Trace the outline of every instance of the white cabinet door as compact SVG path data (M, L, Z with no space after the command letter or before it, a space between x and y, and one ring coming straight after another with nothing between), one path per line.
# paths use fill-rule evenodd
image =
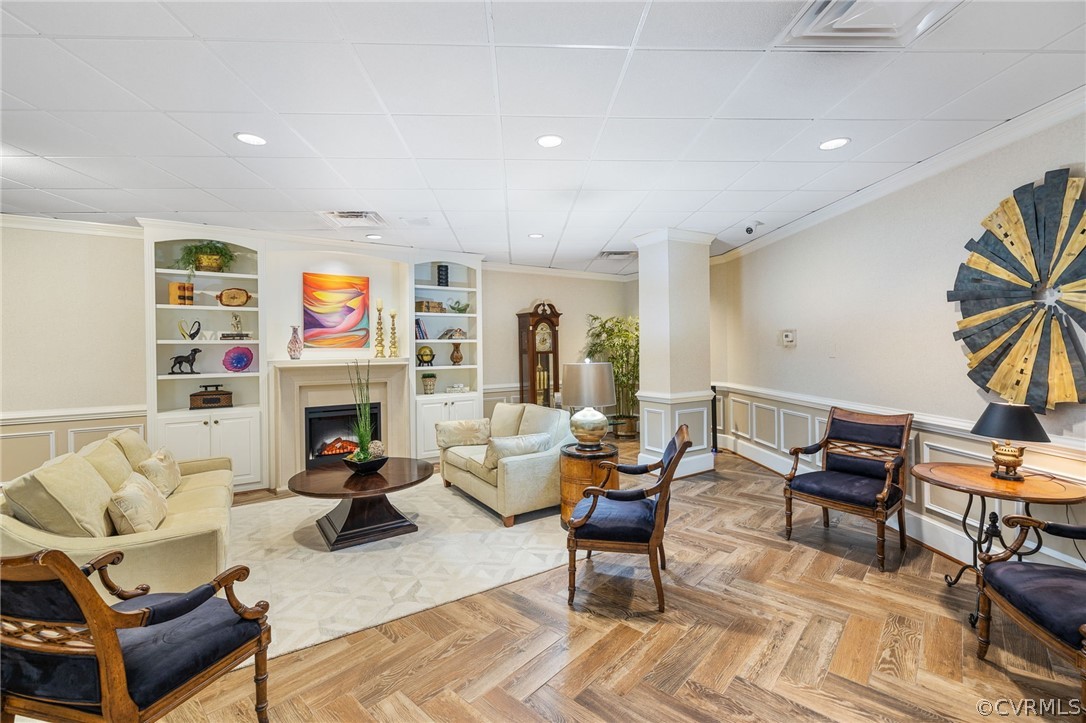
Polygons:
M255 409L229 410L212 412L211 417L211 456L222 456L231 458L235 486L261 481L260 438L260 411Z
M469 399L455 400L447 402L447 414L446 419L450 421L478 419L483 416L477 406L475 398L467 398Z
M211 457L210 430L210 415L202 412L190 415L163 417L158 417L156 425L155 445L166 447L178 461Z
M435 428L436 422L447 420L446 402L438 400L426 399L418 399L416 407L417 432L416 436L418 447L418 457L423 458L436 457L439 452L436 440L436 432Z

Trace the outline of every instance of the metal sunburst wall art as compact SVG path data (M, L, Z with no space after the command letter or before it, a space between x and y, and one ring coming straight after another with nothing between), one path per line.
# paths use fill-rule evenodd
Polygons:
M981 223L986 230L979 240L970 240L965 246L971 256L959 267L953 290L947 293L948 302L959 301L962 318L954 335L968 347L968 376L974 383L1012 403L1027 404L1038 414L1061 403L1086 403L1086 357L1080 337L1086 333L1086 203L1080 198L1086 179L1070 177L1069 169L1047 171L1042 186L1025 185L1019 188Z

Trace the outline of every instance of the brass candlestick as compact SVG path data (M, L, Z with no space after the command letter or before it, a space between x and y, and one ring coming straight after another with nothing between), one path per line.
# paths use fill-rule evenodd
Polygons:
M379 299L376 305L377 313L375 344L375 358L385 358L384 336L383 329L383 320L382 316L383 306Z
M389 358L398 358L398 345L396 327L396 320L397 312L393 310L390 311L391 323L391 327L390 334L391 338L389 348Z

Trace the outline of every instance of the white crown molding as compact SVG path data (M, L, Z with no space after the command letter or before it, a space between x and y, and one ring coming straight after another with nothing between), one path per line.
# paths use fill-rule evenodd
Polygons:
M71 421L102 420L135 417L145 417L147 413L146 405L125 405L123 406L111 406L76 408L41 410L9 411L0 415L0 425L13 425L66 422Z
M26 216L5 213L0 215L0 227L7 229L15 229L98 236L143 239L143 229L129 226L83 221Z
M713 399L715 395L711 391L699 392L670 393L651 391L639 391L635 395L639 401L662 404L675 404L705 401Z
M999 125L942 153L920 162L868 187L859 190L772 233L711 259L711 265L727 263L855 209L902 189L1044 130L1083 113L1086 106L1086 89L1079 88L1046 104Z
M625 283L637 279L637 275L618 275L595 272L560 269L545 267L522 266L484 261L481 268L485 272L492 272L526 274L606 281Z
M639 249L657 243L668 241L676 241L707 246L711 244L715 238L714 234L671 228L664 228L649 231L633 238L632 243Z

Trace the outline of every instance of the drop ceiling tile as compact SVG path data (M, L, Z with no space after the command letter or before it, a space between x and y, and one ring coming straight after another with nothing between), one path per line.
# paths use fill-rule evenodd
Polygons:
M0 189L30 189L31 186L0 176Z
M407 45L355 45L360 56L378 93L389 111L395 114L465 114L482 115L496 113L497 106L494 89L490 49L486 47Z
M498 248L506 252L508 247L508 232L504 224L500 227L492 226L482 226L478 227L470 226L454 227L455 234L467 251L480 251L487 253Z
M1033 109L1051 100L1086 84L1086 61L1082 54L1045 53L1032 55L990 80L970 90L931 114L931 119L977 119L1006 120ZM1045 79L1043 83L1036 80L1041 78Z
M280 118L298 134L304 142L326 158L405 158L410 156L394 124L386 115L325 114L281 114Z
M917 122L856 158L865 162L914 162L926 159L972 138L997 125L998 121L983 120L979 121L967 120L923 120Z
M802 190L793 192L781 199L765 207L765 211L773 213L780 212L798 212L809 213L831 204L850 194L850 191L823 191Z
M253 212L248 215L263 227L274 229L280 229L296 231L307 231L323 227L323 223L315 214L309 213L287 212Z
M602 228L607 227L613 229L623 224L630 215L630 211L592 211L574 210L569 214L568 225L579 227Z
M720 193L703 207L700 211L722 213L759 211L774 202L779 200L787 195L787 191L773 190L727 190Z
M654 228L661 229L665 228L676 227L690 215L684 212L649 212L639 211L630 215L626 221L626 225L647 228Z
M120 151L91 134L84 131L47 113L39 111L12 111L4 110L0 115L0 124L5 142L31 153L44 156L69 156L86 155L101 156L120 155Z
M809 126L811 122L804 120L728 120L711 120L694 145L685 153L684 160L758 161L766 159L781 147Z
M533 117L503 116L501 120L504 154L506 159L575 160L589 159L603 123L603 118ZM535 139L548 134L560 135L564 142L555 148L542 148Z
M410 211L431 210L441 208L433 192L426 190L368 190L363 192L363 198L368 202L368 206L379 213L385 215L401 211Z
M500 158L501 150L498 118L491 116L395 116L394 120L411 154L417 158L488 159Z
M145 160L129 157L57 157L49 159L56 163L104 182L108 185L123 188L180 188L191 187L189 183L152 165Z
M727 118L817 118L850 93L863 81L892 60L894 56L888 53L834 52L793 52L778 51L763 54L760 62L745 78L738 90L729 97L716 115Z
M699 212L692 214L676 225L677 228L705 233L718 234L747 216L747 212L732 212L728 213L714 212Z
M625 259L598 259L593 261L588 265L587 270L591 272L598 273L618 274L629 265L629 261Z
M96 209L80 203L37 189L9 189L3 191L0 208L5 212L23 212L47 214L61 212L92 212Z
M188 37L192 34L158 3L109 2L4 2L6 10L44 35L112 37L132 36L153 37Z
M365 201L359 192L349 189L320 189L316 190L304 189L285 190L285 193L303 207L315 212L338 211L352 211L365 210Z
M246 212L278 212L301 211L303 207L283 193L274 189L263 189L209 188L207 192L221 199L229 205Z
M35 155L7 143L0 142L0 157L15 156L24 156Z
M508 189L527 190L539 190L579 188L586 174L589 163L582 161L509 160L505 162L507 185Z
M626 55L625 51L603 49L498 47L497 52L498 79L501 114L506 115L602 116L606 111L619 78Z
M508 218L504 211L456 211L446 210L445 215L450 225L455 228L467 227L478 228L498 228L503 232L507 230Z
M484 2L364 2L341 2L332 4L333 13L338 17L340 30L346 40L357 42L399 44L488 44L487 22Z
M281 189L304 189L343 188L347 186L342 178L322 159L290 158L242 158L240 162L272 186Z
M717 191L684 191L659 190L649 192L638 207L639 212L684 212L688 214L698 210L711 199L717 195Z
M201 188L215 187L220 188L267 188L269 184L233 158L221 157L157 157L151 156L146 159L154 165L192 185ZM143 185L139 187L162 188L169 187L164 185Z
M238 213L237 209L218 198L200 189L135 189L130 192L138 197L158 206L167 208L174 212L223 212Z
M996 48L1007 50L1033 50L1042 48L1062 36L1067 29L1082 24L1086 19L1086 5L1080 2L1030 0L1014 2L1000 2L996 13L983 3L963 3L944 22L912 44L915 49L980 50Z
M442 209L449 211L505 212L506 208L506 200L505 191L496 189L486 190L441 189L433 191Z
M579 194L574 204L573 211L616 212L633 212L647 193L643 191L628 191L583 189Z
M438 229L449 229L449 225L442 211L436 210L426 211L406 210L404 211L393 211L384 216L393 226L414 234L421 230L432 231ZM452 232L447 230L444 237L451 238Z
M35 110L34 106L19 99L7 92L2 92L0 95L0 109L7 110Z
M4 90L31 106L46 110L149 110L148 104L94 69L51 40L38 37L11 37L5 39L0 49L2 61L2 79Z
M851 161L807 184L803 190L836 191L855 191L869 186L913 165L909 162L887 163L876 163Z
M54 114L61 120L76 126L129 155L218 156L220 151L200 138L165 114L154 112L66 112Z
M418 170L414 161L397 159L327 159L328 164L340 174L350 187L361 189L427 189L427 184Z
M324 3L298 2L263 2L258 6L245 2L186 2L167 2L166 7L197 35L206 39L248 40L325 41L340 41L338 23Z
M643 119L609 118L605 125L594 157L605 160L672 160L680 157L708 121L697 119Z
M730 186L730 190L796 190L837 167L839 163L827 162L762 162Z
M665 2L653 3L638 40L639 48L687 48L764 50L791 22L804 6L804 2Z
M348 46L333 44L265 42L258 43L214 41L208 44L212 51L237 73L240 78L272 109L281 113L382 113L383 109L360 67L359 59Z
M74 202L95 208L101 211L111 213L136 214L153 211L166 211L171 210L166 206L138 197L127 191L119 189L71 189L53 191L56 195Z
M558 252L559 255L555 258L551 266L552 268L576 271L586 271L591 261L578 258L568 258L564 256L561 247Z
M498 2L491 6L495 45L630 46L645 4L641 2Z
M568 212L576 195L576 190L511 190L507 192L508 198L508 207L510 211L557 211Z
M762 211L754 215L750 215L716 235L724 242L739 246L759 238L788 224L806 214L797 212L785 213L770 213ZM754 228L754 233L746 234L746 227Z
M62 189L81 188L86 189L107 187L108 184L46 159L32 156L18 156L5 158L0 174L4 178L12 180L29 187L45 189Z
M471 160L449 160L427 159L416 162L420 170L430 188L477 190L500 189L505 187L502 162L498 160L477 161Z
M198 224L203 224L245 229L266 230L272 228L266 224L259 223L251 215L238 211L181 211L172 213L163 213L147 214L147 218L170 221Z
M32 28L18 19L8 11L2 10L0 13L0 35L8 36L38 35L37 31ZM31 5L31 3L23 3L26 5Z
M119 225L126 225L138 228L139 224L132 215L115 214L100 212L88 212L84 213L76 212L64 212L51 215L55 218L74 221Z
M910 125L910 121L894 120L819 120L813 122L803 131L771 155L770 161L783 161L838 162L848 160L864 152ZM827 140L841 137L850 138L850 142L844 147L825 152L818 147L820 143Z
M239 157L314 157L319 154L276 114L270 113L171 113L170 117L189 129L227 155ZM251 133L266 139L267 145L256 146L243 143L234 138L234 134L239 132Z
M680 161L673 164L659 183L659 187L677 190L724 190L755 166L756 162L747 161L739 162L730 162Z
M577 250L587 253L589 257L594 257L605 245L616 230L615 226L598 227L569 225L564 230L559 243L559 252L565 254L571 254Z
M1049 51L1055 51L1082 52L1086 47L1086 23L1073 30L1044 48Z
M866 82L858 86L856 91L825 113L827 118L866 119L915 119L922 118L969 90L993 77L1026 56L1016 53L904 53Z
M509 226L511 243L518 244L537 244L536 240L527 239L529 233L542 233L546 239L552 239L554 244L559 237L566 221L567 214L563 212L509 212Z
M640 50L635 52L625 73L610 115L634 117L710 117L736 88L763 54L752 52L727 52Z
M86 40L76 39L57 41L66 49L158 110L175 111L244 112L266 110L260 100L224 66L200 40Z
M594 189L635 190L649 190L658 187L672 163L664 161L592 161L589 165L587 174L583 183L583 188Z
M455 251L459 252L462 248L454 233L448 229L411 229L405 232L405 239L410 242L412 246L430 249Z

